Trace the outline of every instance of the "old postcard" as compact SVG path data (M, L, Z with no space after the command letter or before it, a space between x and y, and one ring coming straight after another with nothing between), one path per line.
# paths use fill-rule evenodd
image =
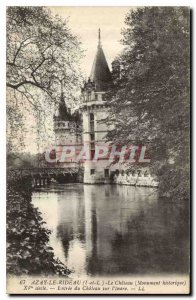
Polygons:
M9 6L6 11L7 17L7 223L7 294L190 294L190 60L190 9L186 7L75 7Z

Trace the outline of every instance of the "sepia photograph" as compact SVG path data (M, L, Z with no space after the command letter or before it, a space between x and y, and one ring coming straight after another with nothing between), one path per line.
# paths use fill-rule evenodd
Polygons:
M190 8L185 6L7 6L6 11L6 163L6 224L6 248L7 294L98 294L102 295L161 294L190 294L190 260L190 50Z

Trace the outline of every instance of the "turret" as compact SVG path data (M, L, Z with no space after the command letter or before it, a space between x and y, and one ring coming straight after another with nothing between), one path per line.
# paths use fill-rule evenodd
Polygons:
M67 128L68 129L70 124L69 124L72 119L72 117L70 111L67 107L65 103L64 98L63 92L61 92L61 95L59 103L57 110L54 115L54 130L59 130L63 128Z
M108 104L105 100L105 94L112 85L112 76L107 63L102 47L101 42L101 36L99 28L98 39L98 44L96 53L91 72L88 81L84 83L82 90L82 103L81 110L83 114L83 143L89 146L90 154L91 159L84 162L84 183L90 183L105 182L109 180L109 176L108 161L103 159L104 160L94 161L94 157L95 153L96 145L105 143L105 138L109 128L109 127L101 121L106 118L108 114Z
M84 85L82 89L82 95L83 103L86 104L91 105L91 104L96 102L96 103L104 101L104 95L107 90L111 87L112 83L112 76L107 63L101 44L101 37L100 30L99 28L98 42L97 51L95 57L90 75L88 81L84 83Z
M54 116L54 128L56 144L57 146L64 145L69 145L73 144L75 145L79 143L81 144L81 118L80 114L77 110L72 114L71 115L71 110L67 107L64 100L64 96L63 91L61 91L61 95L58 107L56 112Z

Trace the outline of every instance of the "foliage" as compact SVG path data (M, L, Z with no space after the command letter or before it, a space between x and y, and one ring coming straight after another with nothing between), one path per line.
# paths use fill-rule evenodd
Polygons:
M12 140L16 139L21 128L21 123L29 122L28 130L31 130L30 125L32 121L32 114L37 123L39 133L40 135L40 126L43 130L45 118L54 110L54 107L59 100L62 88L68 102L73 98L73 94L80 84L80 74L79 63L82 53L78 39L71 32L66 21L57 16L53 16L48 9L41 7L12 6L7 8L7 104L8 132L10 140L11 150L13 150ZM22 141L25 133L23 128Z
M189 42L189 12L188 8L180 7L143 7L129 12L125 20L126 28L122 31L123 39L122 41L125 46L123 53L118 57L121 67L121 77L116 81L113 89L108 95L108 100L112 105L110 117L110 122L115 124L115 129L110 132L107 139L123 144L146 145L150 151L151 163L151 169L154 174L158 175L160 182L160 191L163 195L167 191L173 200L187 199L189 195L189 119L190 112L189 95Z
M40 213L37 208L35 208L31 202L31 182L29 178L17 179L12 177L8 172L7 199L7 273L13 275L53 275L55 274L68 276L70 272L60 261L54 257L53 249L48 245L50 232L46 227Z
M42 155L40 154L34 154L23 152L8 152L7 157L7 167L8 169L21 168L28 168L39 167L41 161Z

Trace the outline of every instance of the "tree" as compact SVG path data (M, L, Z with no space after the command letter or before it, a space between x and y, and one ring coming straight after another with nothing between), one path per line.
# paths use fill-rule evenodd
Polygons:
M182 7L144 7L129 12L125 20L126 28L122 31L123 39L122 41L125 46L123 53L118 57L121 67L121 78L116 81L113 89L108 95L108 100L112 105L110 116L110 122L115 122L115 128L109 134L107 139L122 143L147 145L150 150L151 162L151 169L154 174L158 175L160 183L160 191L162 195L170 195L172 199L177 200L189 198L189 120L190 113L189 100L189 42L189 9Z
M80 82L80 70L78 66L81 55L80 44L76 36L71 33L66 21L57 16L53 16L48 9L41 7L7 7L7 85L8 123L11 124L15 119L20 120L20 113L24 118L24 111L33 109L36 115L41 115L43 118L44 112L47 116L47 109L56 104L59 100L62 86L66 97L66 101L69 101ZM13 111L15 112L14 119L13 116ZM13 127L16 128L15 124Z

